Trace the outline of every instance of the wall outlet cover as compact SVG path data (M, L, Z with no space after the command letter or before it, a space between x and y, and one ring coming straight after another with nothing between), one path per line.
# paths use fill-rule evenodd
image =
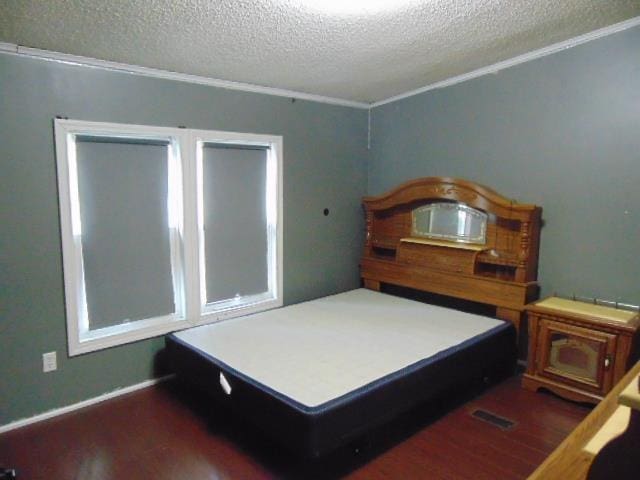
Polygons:
M43 372L47 373L48 372L55 371L57 368L57 358L55 350L54 352L43 353Z

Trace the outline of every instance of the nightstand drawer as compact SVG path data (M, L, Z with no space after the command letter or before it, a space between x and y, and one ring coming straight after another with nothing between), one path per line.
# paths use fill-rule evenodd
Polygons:
M539 354L537 363L536 374L547 377L573 385L579 388L585 388L598 394L603 395L611 386L615 350L616 346L616 336L608 333L561 323L541 316L537 350Z

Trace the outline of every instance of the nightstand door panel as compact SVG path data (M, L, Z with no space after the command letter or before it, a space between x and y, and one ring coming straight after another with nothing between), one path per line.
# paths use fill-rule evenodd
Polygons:
M615 335L557 322L546 318L541 318L538 352L540 352L540 361L537 366L537 374L556 379L560 378L563 382L570 382L581 388L586 388L596 393L602 393L610 388L612 376L616 339Z

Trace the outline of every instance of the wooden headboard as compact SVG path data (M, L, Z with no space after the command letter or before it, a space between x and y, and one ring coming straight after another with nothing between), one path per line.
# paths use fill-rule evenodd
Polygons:
M382 284L391 284L496 306L496 317L514 322L518 329L524 306L538 297L537 270L541 208L534 205L518 204L488 188L469 181L443 177L428 177L409 181L383 195L363 198L366 215L366 240L361 265L361 274L365 287L379 290ZM413 213L415 209L437 202L451 202L467 206L487 214L484 242L474 243L453 240L428 238L416 234Z

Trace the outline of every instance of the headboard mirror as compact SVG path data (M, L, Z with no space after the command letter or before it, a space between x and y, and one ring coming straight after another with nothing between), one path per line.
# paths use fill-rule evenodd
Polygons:
M412 221L412 236L439 239L467 243L486 244L486 231L488 214L461 203L449 202L434 202L413 209L411 213Z
M382 284L396 285L494 306L498 317L513 321L518 327L524 306L538 296L537 269L541 208L534 205L519 204L482 185L460 179L441 177L426 177L407 182L384 195L363 198L367 225L366 241L361 264L361 276L366 287L379 290Z

